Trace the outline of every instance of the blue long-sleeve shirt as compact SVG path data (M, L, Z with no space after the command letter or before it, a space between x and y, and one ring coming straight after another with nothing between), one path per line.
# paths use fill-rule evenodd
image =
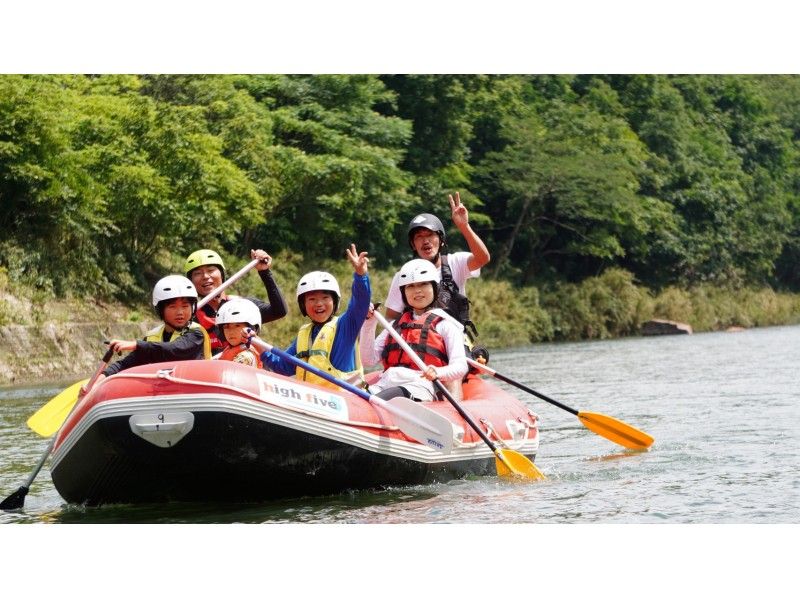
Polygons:
M356 369L356 359L355 344L369 309L371 294L371 290L368 273L362 276L354 273L350 299L346 311L339 317L330 357L331 364L338 370L348 372ZM278 356L265 352L260 355L264 366L278 373L289 376L294 376L296 372L296 366L292 363L284 361ZM310 340L312 344L323 324L313 323ZM297 356L297 337L285 351L293 356Z

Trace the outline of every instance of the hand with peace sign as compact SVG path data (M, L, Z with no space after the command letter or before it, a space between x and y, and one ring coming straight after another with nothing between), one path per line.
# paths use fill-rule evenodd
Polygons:
M346 250L347 256L353 267L356 273L362 276L367 274L369 261L368 252L364 252L358 253L355 244L351 244L350 248Z
M466 207L461 201L459 192L455 192L455 196L452 195L448 195L451 211L452 219L454 223L463 234L464 227L468 225L469 217L468 211Z

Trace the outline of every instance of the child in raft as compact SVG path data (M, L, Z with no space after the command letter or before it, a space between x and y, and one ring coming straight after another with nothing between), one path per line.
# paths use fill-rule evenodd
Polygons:
M232 361L259 368L261 364L259 353L256 349L250 346L248 341L250 335L246 331L250 328L256 335L259 331L261 323L261 313L257 305L249 300L242 298L233 298L224 303L216 314L216 336L223 341L223 351L213 358Z
M375 338L376 319L370 313L361 331L360 346L362 364L367 367L382 361L384 371L377 382L370 385L370 391L385 399L401 396L420 401L430 401L435 399L433 380L438 379L444 383L458 383L468 370L463 341L463 326L443 309L436 307L439 284L439 270L429 260L415 259L404 264L398 275L401 294L405 308L400 317L391 324L425 363L426 369L421 372L415 363L385 329Z
M346 310L341 316L336 316L341 296L338 282L330 273L321 271L310 272L303 276L298 283L296 295L301 313L312 320L301 327L296 338L285 351L290 354L331 375L356 384L363 378L363 370L359 357L357 344L359 333L370 306L370 286L368 272L368 252L358 252L355 245L345 252L354 270L350 301ZM263 352L261 358L265 369L323 386L338 389L336 385L271 353Z
M169 275L157 281L152 294L152 304L162 323L148 332L143 340L129 340L113 339L108 342L109 348L116 352L129 352L124 358L109 365L103 372L102 376L111 376L121 371L135 366L159 362L204 359L211 359L211 353L209 337L203 327L192 321L196 307L198 294L192 282L184 276L176 275ZM80 394L85 394L83 387Z

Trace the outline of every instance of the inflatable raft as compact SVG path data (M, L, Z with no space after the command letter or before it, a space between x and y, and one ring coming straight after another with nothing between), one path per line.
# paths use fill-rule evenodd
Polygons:
M338 493L347 490L445 481L469 475L495 474L495 454L446 400L419 404L451 422L453 443L443 450L406 436L387 411L345 390L333 390L232 362L215 360L160 363L132 368L103 380L78 404L56 436L50 471L56 488L65 501L89 505L178 501L203 502L253 502L289 497ZM537 416L514 396L487 380L473 376L463 387L464 399L460 404L494 442L534 459L539 445Z

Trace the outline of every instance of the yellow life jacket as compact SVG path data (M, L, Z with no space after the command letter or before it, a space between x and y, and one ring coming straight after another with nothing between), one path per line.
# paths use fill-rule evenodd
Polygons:
M310 342L313 322L303 325L299 330L296 343L297 357L317 368L345 381L358 385L363 378L363 372L357 340L355 344L355 357L356 369L348 372L338 370L330 363L330 356L336 332L338 317L334 317L322 326L314 341L312 346ZM300 380L331 388L338 389L338 386L301 367L296 367L296 377ZM352 381L355 376L357 381Z
M195 322L190 322L190 324L179 331L173 331L168 342L172 342L190 330L201 330L204 339L203 348L203 353L204 359L211 359L211 349L209 335L202 326ZM163 333L166 325L162 324L147 332L144 340L154 342L163 342Z

